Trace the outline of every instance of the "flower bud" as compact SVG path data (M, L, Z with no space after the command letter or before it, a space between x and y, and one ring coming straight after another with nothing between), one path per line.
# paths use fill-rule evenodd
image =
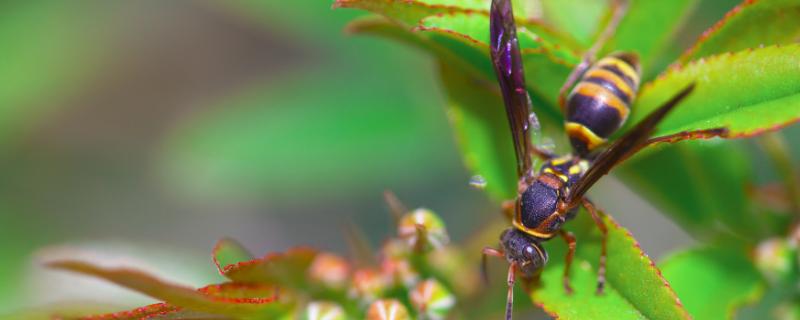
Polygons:
M325 287L333 289L341 289L345 287L347 283L350 266L346 260L336 255L327 253L318 253L309 268L309 279L313 282L319 283Z
M342 307L334 303L328 302L312 302L307 305L303 319L304 320L343 320L347 319L346 315Z
M427 250L440 248L449 242L449 238L444 224L441 218L431 211L427 209L417 209L403 216L399 222L398 229L399 237L405 241L410 246L416 250Z
M435 320L444 319L455 304L455 298L453 294L439 282L434 279L429 279L419 283L410 293L410 299L413 306L420 315L425 315L425 318Z
M368 309L366 319L369 320L407 320L411 319L410 315L406 307L398 301L394 299L381 299L383 300L378 300L372 303Z

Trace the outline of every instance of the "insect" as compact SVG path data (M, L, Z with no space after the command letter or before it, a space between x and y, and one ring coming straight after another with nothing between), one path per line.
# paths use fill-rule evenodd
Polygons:
M604 289L607 229L601 217L603 213L584 195L592 186L615 166L648 145L660 142L672 142L701 137L708 138L725 134L726 128L682 132L662 137L651 137L656 125L694 89L693 83L683 88L626 133L606 147L606 139L624 124L638 89L640 74L637 55L633 53L614 53L594 63L594 55L617 26L627 8L627 1L617 0L612 2L613 16L595 43L568 77L559 94L559 102L565 114L565 130L571 142L573 153L563 156L559 156L533 145L530 138L531 122L535 117L526 88L522 62L510 0L493 0L490 12L490 53L502 94L514 144L519 182L517 198L504 207L512 219L512 227L505 230L500 237L500 248L483 248L484 270L487 256L503 257L509 262L506 319L510 319L513 302L513 288L517 270L526 277L536 277L549 259L542 243L558 235L568 243L568 250L563 278L565 292L570 293L569 273L576 246L575 235L562 229L562 225L576 216L579 205L585 207L602 233L601 252L598 269L597 293L601 295ZM538 173L534 172L532 166L532 154L544 161ZM577 84L567 97L566 93L577 80Z

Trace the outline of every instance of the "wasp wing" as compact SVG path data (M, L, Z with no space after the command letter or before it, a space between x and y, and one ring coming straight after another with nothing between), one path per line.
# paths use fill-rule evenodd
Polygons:
M517 172L519 177L526 175L531 168L531 158L530 149L531 143L529 133L530 128L529 117L536 117L531 112L531 103L526 88L524 77L524 72L512 9L511 0L493 0L490 13L490 51L493 64L501 90L513 139L517 163Z
M646 145L657 124L682 100L691 93L695 86L694 82L686 87L657 109L651 113L628 132L610 145L607 149L597 156L587 171L570 191L566 201L569 208L573 207L579 203L584 195L600 178L608 173L613 167L642 149Z

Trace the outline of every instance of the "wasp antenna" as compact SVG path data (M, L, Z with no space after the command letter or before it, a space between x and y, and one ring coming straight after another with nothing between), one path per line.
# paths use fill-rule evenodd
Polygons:
M384 199L388 206L393 219L396 226L401 218L403 214L409 212L407 208L399 199L394 192L388 189L384 191Z
M363 230L359 228L356 224L351 221L347 221L343 226L344 232L348 247L350 253L357 266L361 267L372 266L376 265L375 257L372 254L372 250Z

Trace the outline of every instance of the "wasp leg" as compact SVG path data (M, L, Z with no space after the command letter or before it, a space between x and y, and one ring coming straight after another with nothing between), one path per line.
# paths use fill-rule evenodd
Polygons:
M702 130L688 131L684 131L677 133L669 135L651 138L647 140L646 145L650 145L660 143L673 143L685 140L707 139L715 137L725 137L729 133L728 129L723 127L724 128L715 128Z
M598 275L597 294L603 294L604 287L606 279L605 280L606 266L607 248L608 230L605 223L600 216L602 212L597 210L593 203L584 197L582 201L583 206L587 209L602 235L601 242L601 254L598 269Z
M564 84L559 91L558 103L562 110L565 111L566 103L566 96L568 91L585 71L591 66L595 59L597 53L605 44L614 32L627 11L628 4L628 0L612 0L612 16L602 33L598 37L595 42L585 53L581 61L573 70L569 75Z
M487 262L487 256L491 256L501 258L505 257L504 251L500 250L489 247L485 247L482 251L482 257L481 272L484 283L487 284L489 283L488 271Z
M563 279L563 285L565 290L567 294L572 294L573 290L570 284L569 275L574 255L576 248L576 238L571 232L562 230L561 229L559 233L563 239L567 242L568 247L568 251L566 257L566 262L564 270Z
M506 200L501 204L501 208L503 215L504 215L510 220L514 218L515 211L516 205L516 200Z
M556 156L556 154L551 151L544 149L534 145L529 146L529 147L532 154L533 155L539 158L544 161L550 160Z
M512 320L513 298L513 289L515 281L516 265L515 263L511 263L509 267L507 278L508 287L507 296L507 301L505 313L505 320Z

